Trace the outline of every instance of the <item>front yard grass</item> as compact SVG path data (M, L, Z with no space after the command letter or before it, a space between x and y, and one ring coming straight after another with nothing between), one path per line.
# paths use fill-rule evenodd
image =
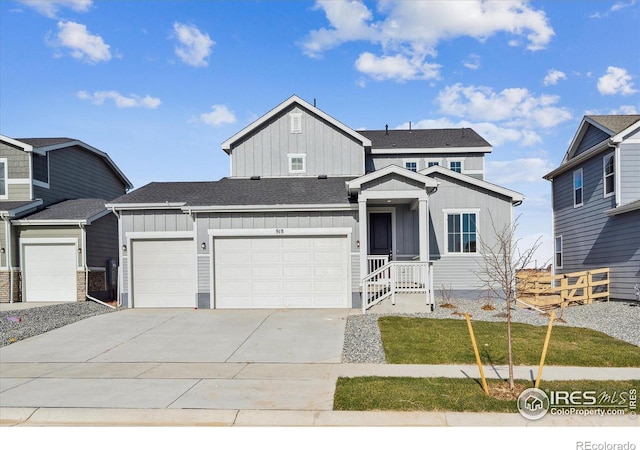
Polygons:
M506 381L493 379L487 380L492 396L485 395L478 381L473 379L388 377L358 377L356 378L338 378L334 400L334 410L349 411L374 411L378 410L397 411L513 412L517 412L517 396L525 389L533 386L532 381L516 380L517 390L509 395L500 395L496 392L506 393ZM627 392L632 389L640 389L640 380L618 381L569 380L541 382L540 389L545 390L590 391L613 393Z
M475 364L475 358L466 321L454 319L433 319L390 316L379 318L379 325L383 346L388 363L397 364ZM640 367L640 347L611 337L603 333L588 329L554 325L544 365L553 365L591 367ZM473 328L483 364L507 365L507 355L506 322L472 322ZM512 322L512 337L514 365L538 365L544 343L547 327Z

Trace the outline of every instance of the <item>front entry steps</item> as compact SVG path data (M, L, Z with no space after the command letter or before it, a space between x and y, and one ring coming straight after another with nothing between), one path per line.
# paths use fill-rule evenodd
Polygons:
M396 297L395 305L393 305L390 297L371 307L365 312L368 314L391 314L395 313L400 314L427 313L432 312L432 305L426 304L424 293L416 294L397 293L395 297Z

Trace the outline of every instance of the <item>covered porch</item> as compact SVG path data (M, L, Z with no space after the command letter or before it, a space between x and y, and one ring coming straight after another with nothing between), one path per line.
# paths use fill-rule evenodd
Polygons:
M429 260L429 195L437 190L437 182L431 178L397 166L388 166L380 170L368 174L348 182L349 195L357 196L358 205L359 239L360 288L363 312L387 299L395 306L397 294L408 295L421 295L425 305L433 305L433 279L432 264Z

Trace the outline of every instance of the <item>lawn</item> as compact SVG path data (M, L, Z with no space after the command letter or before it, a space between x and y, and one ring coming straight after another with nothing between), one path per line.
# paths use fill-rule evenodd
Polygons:
M517 390L509 396L505 381L492 379L488 380L491 396L485 395L477 380L471 379L388 377L360 377L356 378L338 378L334 400L334 410L353 411L371 411L380 410L403 411L517 412L516 397L526 388L533 387L530 381L516 380ZM629 392L631 389L640 390L640 380L624 381L605 381L571 380L542 382L540 388L546 391L591 391L613 393ZM501 395L496 395L496 391L500 392Z
M475 358L466 321L453 319L435 319L400 317L380 317L379 324L384 349L388 363L397 364L475 364ZM553 329L545 363L551 365L590 367L640 367L640 347L630 344L594 330L556 325ZM475 335L483 364L507 365L506 322L472 322ZM512 323L512 337L514 365L535 365L539 363L547 328L519 323Z

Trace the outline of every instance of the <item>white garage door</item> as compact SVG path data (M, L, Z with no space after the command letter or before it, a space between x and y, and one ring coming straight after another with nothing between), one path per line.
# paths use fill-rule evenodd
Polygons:
M23 281L25 302L48 302L77 301L77 253L75 244L23 244Z
M289 237L216 237L214 241L215 251L215 308L349 308L349 244L346 236L291 236Z
M132 269L132 286L131 291L133 307L196 307L195 262L195 253L192 239L163 239L153 240L141 239L132 241L132 250L130 254Z

